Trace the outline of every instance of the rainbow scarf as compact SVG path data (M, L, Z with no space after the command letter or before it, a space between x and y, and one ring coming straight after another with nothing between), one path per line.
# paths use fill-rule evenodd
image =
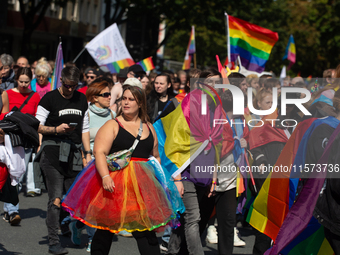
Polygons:
M260 73L264 71L266 62L269 58L272 49L275 44L278 40L278 34L272 31L254 24L245 21L232 16L228 15L228 23L230 46L230 53L231 61L236 62L237 57L240 56L242 64L246 69L250 71L254 71Z
M174 178L189 166L202 152L207 153L213 147L220 143L222 139L222 125L216 125L215 127L211 127L211 118L221 119L222 115L222 107L220 104L216 106L215 110L212 114L207 103L207 108L208 110L206 115L201 115L201 96L203 92L197 89L188 94L177 108L165 117L157 121L153 124L158 138L158 149L160 154L162 165ZM216 149L210 156L215 158Z
M150 71L154 69L155 69L154 63L153 62L152 57L147 57L149 58L146 58L139 62L137 64L141 66L146 73L146 71Z

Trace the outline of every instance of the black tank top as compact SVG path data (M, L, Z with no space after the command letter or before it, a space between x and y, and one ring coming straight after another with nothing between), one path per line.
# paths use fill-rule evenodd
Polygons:
M116 152L123 150L128 149L132 146L136 138L130 133L122 127L120 123L117 121L119 126L119 130L110 150L110 154ZM149 136L143 140L141 139L138 144L133 153L132 152L132 157L143 158L148 158L151 153L153 149L154 143L154 139L151 131L149 128Z

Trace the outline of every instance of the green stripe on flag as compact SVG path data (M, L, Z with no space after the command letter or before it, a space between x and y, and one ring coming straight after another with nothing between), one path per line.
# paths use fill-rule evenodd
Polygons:
M253 55L262 59L267 60L268 60L269 57L271 55L265 52L260 49L252 47L252 46L245 41L239 38L234 38L230 37L230 44L236 46L240 47L248 51Z

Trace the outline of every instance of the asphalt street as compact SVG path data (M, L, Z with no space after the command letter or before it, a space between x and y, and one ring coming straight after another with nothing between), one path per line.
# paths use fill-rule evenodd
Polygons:
M2 220L2 215L0 222L0 255L38 255L49 254L48 250L47 229L45 224L47 203L48 197L46 192L37 197L25 197L22 192L19 194L20 204L20 208L19 213L22 219L22 220L19 226L12 226L8 223ZM137 255L139 254L137 246L134 238L115 236L111 248L110 255ZM61 242L68 250L70 255L83 255L88 254L85 247L87 240L86 230L84 230L82 234L82 244L79 246L75 246L71 241L69 237L60 236ZM252 254L252 248L254 241L254 236L252 230L245 228L239 228L240 234L247 245L244 247L234 247L234 254ZM202 238L204 247L205 254L210 255L218 254L216 244L209 244L204 241L205 238ZM0 212L3 213L3 203L0 201ZM158 233L159 241L161 242L162 233Z

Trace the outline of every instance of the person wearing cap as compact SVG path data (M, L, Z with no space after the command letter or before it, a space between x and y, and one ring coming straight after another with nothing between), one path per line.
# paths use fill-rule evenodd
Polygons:
M84 94L85 96L89 85L97 78L100 74L96 69L90 68L85 71L86 85L80 89L78 91Z
M130 66L128 70L127 77L128 78L136 78L140 80L141 80L141 79L146 73L140 65L136 64L131 66Z

